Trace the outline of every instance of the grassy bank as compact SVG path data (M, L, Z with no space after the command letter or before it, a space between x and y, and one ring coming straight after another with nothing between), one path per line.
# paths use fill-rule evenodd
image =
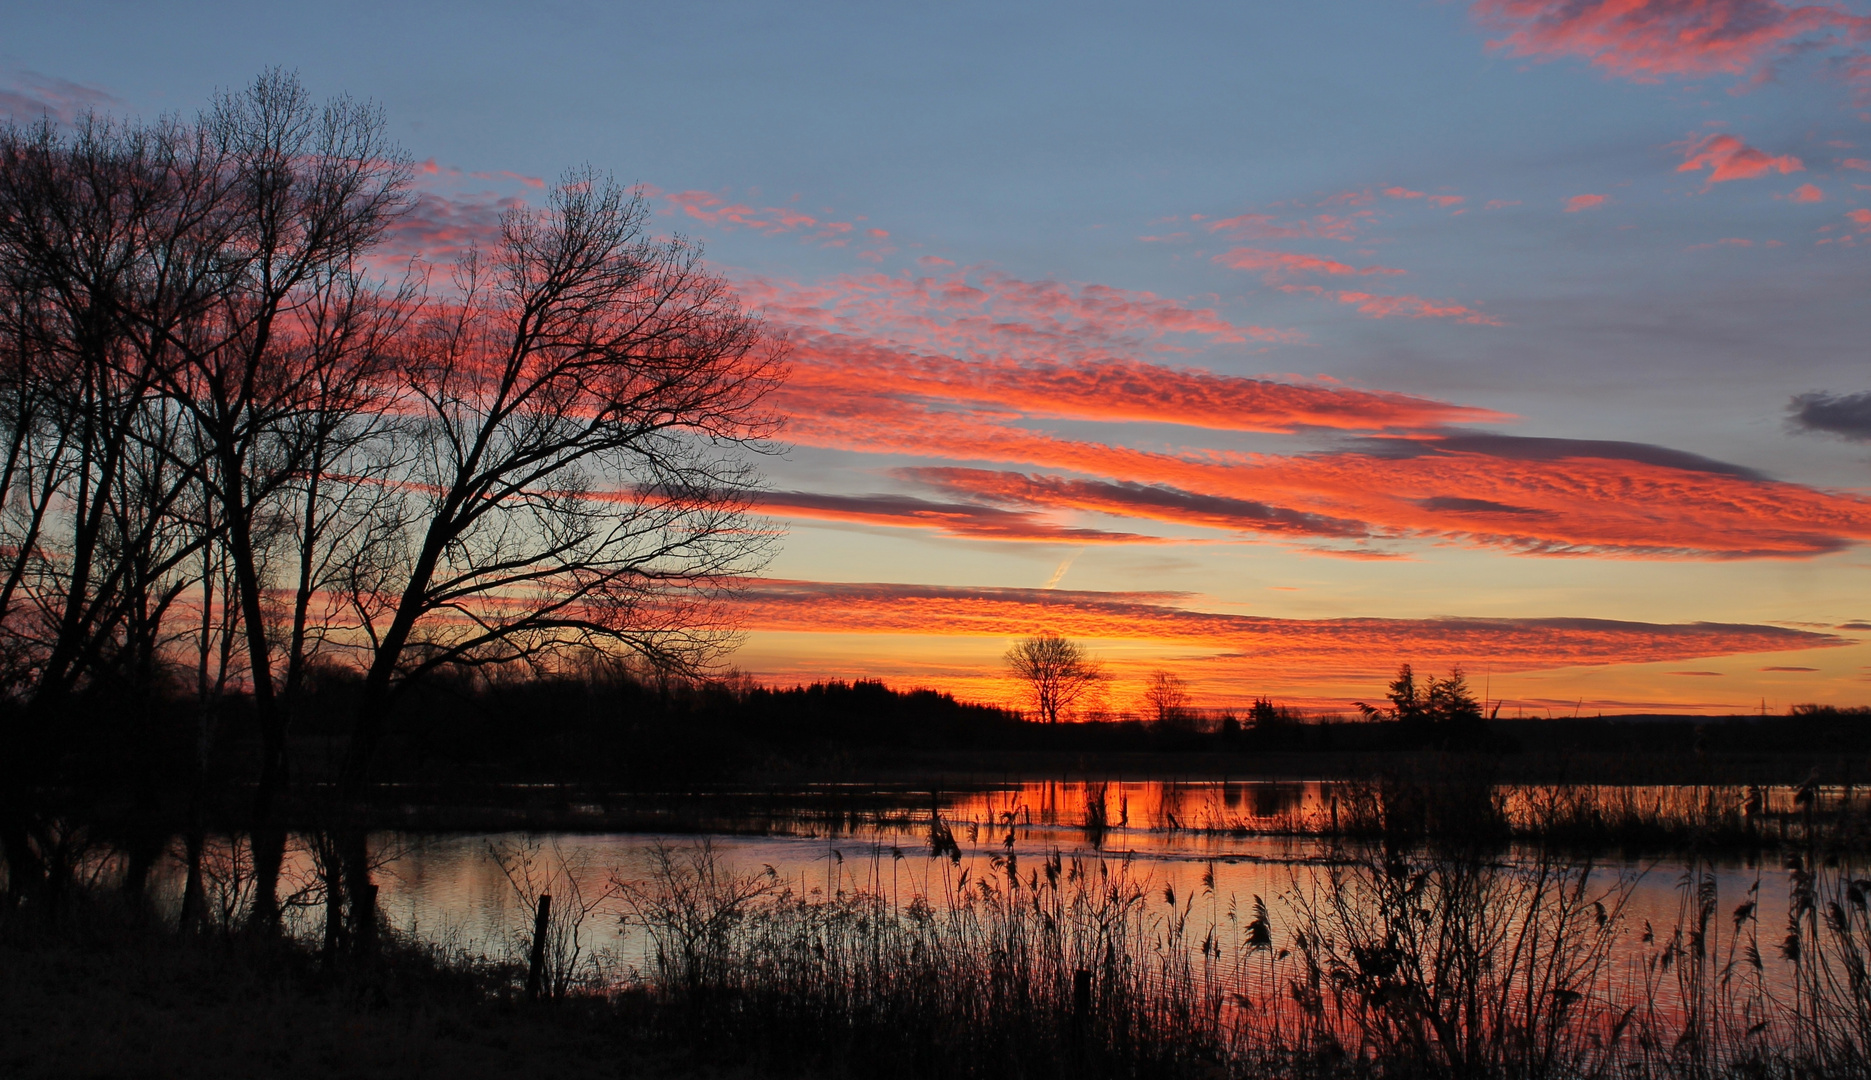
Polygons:
M221 931L184 934L144 913L124 908L114 896L83 896L51 923L14 911L0 925L0 1075L25 1078L153 1078L352 1077L403 1080L427 1077L473 1080L532 1075L605 1077L682 1075L667 1054L618 1038L606 1001L595 998L548 1009L517 999L512 970L386 935L380 956L329 963L298 944Z

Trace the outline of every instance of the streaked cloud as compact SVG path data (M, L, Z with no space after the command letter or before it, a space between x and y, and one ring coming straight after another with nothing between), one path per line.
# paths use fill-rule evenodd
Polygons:
M764 492L758 500L762 512L786 519L802 519L886 527L928 529L947 536L998 541L1085 544L1163 543L1162 537L1056 525L1038 514L972 504L935 502L910 496L889 494L849 495L788 491Z
M1566 198L1564 206L1565 212L1574 213L1597 208L1606 203L1609 197L1602 194L1581 194Z
M1332 522L1315 535L1340 536L1359 527L1388 540L1418 539L1525 554L1637 558L1805 558L1871 539L1871 500L1769 479L1740 467L1646 444L1463 433L1370 439L1352 449L1292 454L1151 451L1060 437L996 417L936 410L914 402L864 400L806 415L792 438L825 448L946 460L1004 462L1030 475L995 489L1003 496L1019 488L1030 501L1053 493L1058 511L1092 511L1277 537L1304 531L1306 521ZM1293 516L1238 514L1226 521L1203 497L1289 510ZM949 490L968 486L948 477ZM1054 479L1035 482L1034 469Z
M953 468L907 468L898 473L923 484L994 503L1089 512L1254 533L1356 538L1371 537L1372 529L1364 523L1308 513L1253 500L1202 494L1159 484L1083 480L1012 472Z
M1049 632L1092 641L1179 642L1251 658L1259 665L1305 670L1316 678L1385 672L1402 656L1424 665L1485 663L1497 673L1533 671L1560 667L1690 660L1730 655L1834 647L1849 643L1834 635L1771 626L1709 623L1658 624L1581 618L1288 619L1205 612L1183 606L1194 598L1176 594L770 580L751 583L736 601L742 627L750 631L889 634L1002 638Z
M1028 417L1163 423L1218 430L1288 433L1307 428L1361 431L1428 428L1451 423L1493 422L1509 418L1499 412L1408 395L1329 384L1229 376L1203 370L1124 359L1060 361L985 358L972 360L912 350L849 335L816 335L799 338L792 353L793 375L781 393L805 416L839 415L894 400L977 409L1015 410Z

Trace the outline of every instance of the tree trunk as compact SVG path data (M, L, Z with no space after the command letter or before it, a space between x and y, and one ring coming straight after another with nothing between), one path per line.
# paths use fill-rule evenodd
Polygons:
M280 928L280 913L278 889L287 835L284 830L273 824L256 825L251 838L251 846L254 881L254 894L249 916L249 925L260 933L269 935L276 934Z
M204 830L192 822L186 840L186 860L187 870L179 922L180 929L186 933L200 930L205 920L205 888L203 880L202 860L205 843Z
M360 957L373 957L377 948L378 911L377 900L378 886L373 882L368 847L368 832L359 819L348 825L340 837L346 895L351 903L349 925L353 952Z

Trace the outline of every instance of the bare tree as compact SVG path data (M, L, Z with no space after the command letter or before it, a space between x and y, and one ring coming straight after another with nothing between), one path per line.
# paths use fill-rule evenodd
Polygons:
M1057 635L1046 634L1023 639L1009 648L1003 659L1016 678L1021 680L1039 718L1045 723L1057 723L1081 698L1104 678L1103 667L1077 643Z
M583 648L635 652L661 667L696 673L733 640L718 603L737 577L762 566L772 532L749 518L749 496L758 479L743 451L764 451L778 423L762 402L782 374L780 350L722 281L702 270L697 249L683 240L651 241L642 199L585 172L556 187L547 212L510 212L497 251L469 256L456 265L451 296L432 304L408 359L404 443L413 449L398 544L377 549L387 562L360 561L350 593L369 648L361 706L346 764L349 782L361 781L378 744L391 700L408 681L441 667L547 663Z
M509 212L498 250L468 255L456 266L450 294L432 304L410 350L402 437L414 457L400 486L403 511L385 516L407 526L355 565L350 595L367 648L365 681L344 768L343 789L358 793L385 731L392 702L410 682L440 668L553 664L589 650L635 653L662 669L697 673L734 640L720 601L738 577L763 566L772 531L748 515L757 478L745 452L766 450L779 422L762 404L782 373L780 350L721 280L702 270L697 249L680 238L658 243L646 236L647 211L641 199L588 172L559 184L545 213ZM346 840L346 876L358 940L367 940L374 911L361 830Z
M1185 726L1190 718L1190 698L1185 680L1171 672L1159 669L1151 673L1146 684L1144 701L1149 714L1154 722L1165 727Z

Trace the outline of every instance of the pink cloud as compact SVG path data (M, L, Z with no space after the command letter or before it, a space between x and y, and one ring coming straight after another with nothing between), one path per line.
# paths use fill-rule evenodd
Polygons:
M721 228L745 228L771 236L799 232L807 238L820 240L827 246L842 247L855 228L853 223L825 220L792 208L776 207L756 208L745 204L733 203L711 192L690 190L671 193L653 192L664 202L669 213L679 213L690 219Z
M1233 269L1264 272L1268 281L1279 280L1294 274L1319 274L1339 276L1400 275L1406 271L1381 266L1355 267L1332 259L1302 254L1270 251L1244 247L1238 247L1212 257L1214 262Z
M453 195L424 190L419 194L410 210L394 221L384 234L383 255L398 261L414 256L432 260L449 259L473 249L490 249L501 243L503 215L526 208L523 200L484 193L476 195Z
M1359 229L1372 223L1378 215L1372 210L1358 210L1346 215L1320 214L1308 219L1282 221L1269 214L1244 214L1205 223L1205 228L1234 239L1305 239L1321 238L1353 242Z
M1513 206L1523 205L1521 200L1509 200L1495 199L1487 202L1484 207L1485 210L1493 210Z
M1583 194L1571 197L1565 200L1565 212L1572 213L1593 209L1601 206L1608 201L1608 196L1600 194Z
M1824 201L1825 196L1822 190L1812 183L1804 183L1797 188L1787 197L1794 203L1814 203Z
M546 186L544 178L530 176L507 170L499 170L491 172L476 172L468 174L474 178L488 180L498 180L502 179L517 182L525 186L536 189L542 189ZM434 164L432 158L430 164Z
M1432 301L1413 295L1385 295L1351 291L1341 291L1335 295L1339 303L1354 305L1359 312L1376 319L1394 317L1413 318L1446 318L1474 325L1501 326L1500 320L1467 306L1453 303Z
M1871 171L1871 161L1867 161L1863 159L1849 158L1844 160L1840 163L1843 168L1862 171Z
M1710 170L1706 181L1708 185L1731 181L1757 178L1775 171L1784 174L1805 170L1800 159L1791 155L1771 156L1760 150L1746 145L1740 138L1729 134L1717 134L1689 143L1686 148L1685 160L1677 167L1677 172L1693 172L1706 168Z
M1383 189L1383 194L1394 199L1423 199L1433 205L1444 208L1466 202L1465 196L1456 195L1430 195L1423 192L1415 191L1396 186Z
M1378 319L1393 317L1418 318L1447 318L1475 325L1501 325L1497 319L1464 305L1430 301L1414 295L1383 295L1360 291L1333 291L1317 285L1290 283L1292 276L1307 274L1333 276L1401 275L1406 271L1382 266L1356 267L1336 260L1308 255L1241 247L1213 256L1213 262L1236 269L1262 272L1263 280L1288 292L1309 293L1354 306L1361 314Z
M1871 209L1861 209L1853 210L1847 213L1846 217L1859 227L1860 231L1871 230Z
M1772 0L1477 0L1472 10L1482 26L1504 35L1488 44L1511 55L1537 59L1580 58L1614 76L1651 84L1667 77L1736 76L1755 84L1771 78L1775 64L1798 53L1829 52L1846 56L1846 79L1853 80L1862 61L1858 46L1871 37L1871 19L1828 4L1791 5Z
M1293 331L1235 324L1211 309L1152 294L1100 285L1021 280L1004 274L964 270L937 277L883 274L845 275L814 286L755 278L742 284L743 296L781 321L806 331L839 333L927 351L959 355L1057 359L1137 350L1184 351L1189 341L1290 343L1304 339Z

